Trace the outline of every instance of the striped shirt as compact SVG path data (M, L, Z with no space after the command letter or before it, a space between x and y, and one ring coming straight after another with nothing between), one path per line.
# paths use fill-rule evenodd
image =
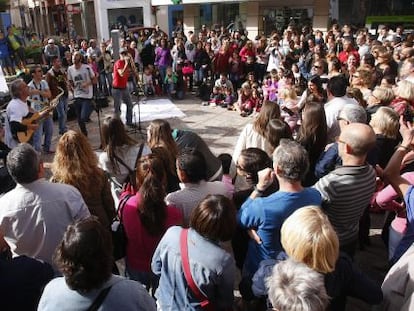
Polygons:
M372 196L375 190L376 182L375 183L376 175L375 170L369 165L361 166L343 166L339 167L327 175L321 178L314 186L320 193L322 197L322 207L336 231L341 245L345 245L353 242L358 238L359 224L359 220L362 215L364 210L369 204Z

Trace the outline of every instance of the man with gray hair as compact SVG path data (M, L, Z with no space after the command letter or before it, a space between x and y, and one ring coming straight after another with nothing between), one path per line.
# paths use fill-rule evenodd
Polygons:
M319 273L302 263L297 262L292 259L288 259L279 263L274 266L272 274L266 281L268 289L268 298L274 310L282 311L295 310L324 311L327 309L330 299L326 291L324 278L323 274Z
M16 188L10 191L0 198L0 250L10 247L13 256L24 255L38 259L52 264L52 259L54 252L68 225L78 220L90 216L89 211L81 195L77 189L69 185L49 182L44 179L44 169L38 153L28 144L20 144L11 150L7 157L7 169L14 180L17 184Z
M338 143L334 141L330 146L321 156L315 167L315 175L318 179L324 176L330 172L335 169L336 166L340 166L342 164L342 160L338 153ZM340 132L348 125L352 123L367 123L367 116L366 112L364 108L358 105L346 105L340 110L337 120Z
M17 79L12 82L10 88L12 99L7 106L6 110L5 131L5 144L10 148L16 147L19 142L17 138L17 133L29 129L37 130L38 124L30 124L26 125L22 124L23 119L29 116L31 112L35 112L29 108L26 102L29 95L29 89L26 83L21 79Z
M321 204L321 196L315 189L302 187L301 181L306 174L309 167L308 155L305 149L296 142L286 139L282 139L279 146L275 150L273 154L273 169L267 168L259 172L259 180L254 190L242 206L238 213L238 220L240 225L248 230L253 229L256 231L250 231L252 238L249 242L247 254L243 269L242 275L247 278L251 277L256 271L260 262L266 259L275 259L277 255L282 249L280 238L280 229L285 219L291 215L294 211L301 207L308 205L317 205ZM261 197L263 193L273 182L274 177L278 180L280 187L278 192L274 193L267 197Z

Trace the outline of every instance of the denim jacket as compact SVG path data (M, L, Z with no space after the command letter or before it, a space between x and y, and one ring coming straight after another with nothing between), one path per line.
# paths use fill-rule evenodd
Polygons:
M188 250L191 273L194 280L201 292L209 298L210 302L214 305L216 310L225 309L231 307L233 303L233 288L235 276L235 264L231 255L214 242L205 238L192 229L190 229L188 235ZM181 227L175 226L168 229L158 246L152 258L152 270L156 275L160 276L159 286L155 294L157 303L162 311L185 310L202 310L199 302L188 286L184 276L180 250L180 237Z

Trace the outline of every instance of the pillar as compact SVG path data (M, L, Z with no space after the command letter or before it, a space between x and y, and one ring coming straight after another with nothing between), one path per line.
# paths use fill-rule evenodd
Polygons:
M330 4L329 0L314 0L313 29L317 29L323 31L327 31L328 24L329 18L329 14Z

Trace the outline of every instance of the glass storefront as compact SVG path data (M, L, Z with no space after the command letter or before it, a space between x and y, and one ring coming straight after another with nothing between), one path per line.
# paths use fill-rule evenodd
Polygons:
M303 8L293 9L285 7L286 8L262 8L262 25L259 24L259 28L261 32L265 35L270 35L274 31L281 33L289 25L293 25L297 28L301 29L300 28L305 25L310 25L312 22L312 16L309 16L309 14L312 10L305 9Z
M119 25L131 27L142 26L144 25L143 20L143 7L136 7L134 8L109 9L108 10L108 24L110 29L117 28L119 27L114 27Z

